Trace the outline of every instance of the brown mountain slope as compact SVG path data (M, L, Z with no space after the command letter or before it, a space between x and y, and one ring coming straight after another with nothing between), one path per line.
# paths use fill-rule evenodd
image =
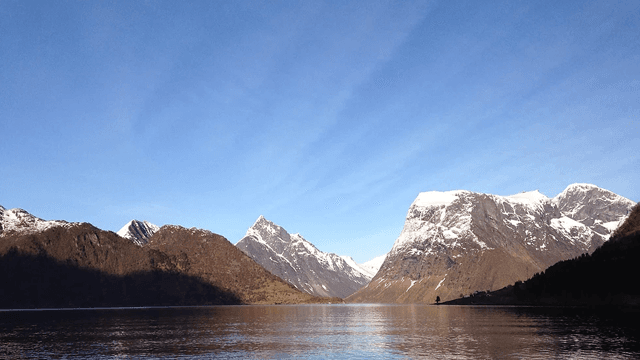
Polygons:
M629 236L634 234L640 232L640 203L637 203L630 212L627 218L622 225L617 228L611 237L611 240Z
M136 246L126 239L122 238L114 233L101 230L87 223L52 227L42 232L28 233L24 235L19 234L11 236L6 236L0 239L0 255L4 255L13 249L23 254L34 255L46 255L55 260L82 268L90 268L114 275L124 275L139 271L148 271L153 270L149 258L143 249Z
M154 254L160 253L166 256L158 266L169 269L175 269L183 273L203 279L207 282L237 295L243 303L257 304L266 303L293 303L327 301L339 301L339 299L319 298L301 292L271 273L267 271L223 237L204 230L188 229L170 225L164 226L150 238L145 248Z
M0 240L0 306L4 308L121 306L188 305L271 303L294 303L332 301L337 299L317 298L300 292L262 268L221 236L206 231L170 226L164 227L150 241L149 246L140 247L112 232L103 231L85 223L53 227L41 232L3 236Z
M634 275L640 273L640 216L640 205L636 204L623 224L617 229L612 237L591 254L584 254L573 259L558 262L542 272L523 282L517 282L496 291L478 294L474 296L452 300L447 304L480 304L493 305L497 304L520 305L566 305L620 307L625 308L629 307L640 308L640 288Z

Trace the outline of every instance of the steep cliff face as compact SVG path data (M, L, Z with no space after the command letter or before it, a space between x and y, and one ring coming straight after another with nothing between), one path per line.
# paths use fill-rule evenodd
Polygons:
M290 234L283 228L271 222L261 216L236 245L241 250L272 273L292 284L300 290L314 295L345 298L368 283L371 278L370 270L363 269L350 258L320 251L312 244L306 240L299 234Z
M640 213L640 205L636 204L622 225L616 229L609 239L592 253L556 263L544 271L523 282L519 282L493 292L479 293L474 296L452 300L450 304L466 305L473 304L500 305L591 306L610 308L620 306L626 309L640 307L640 287L630 285L630 277L640 272Z
M588 184L572 184L555 198L550 199L536 191L507 196L500 196L462 191L420 193L409 209L404 228L378 273L367 286L351 296L348 300L356 302L395 302L402 303L421 302L432 303L438 295L443 301L480 291L498 289L519 280L523 280L559 261L571 258L586 252L591 252L605 241L635 203L611 192Z

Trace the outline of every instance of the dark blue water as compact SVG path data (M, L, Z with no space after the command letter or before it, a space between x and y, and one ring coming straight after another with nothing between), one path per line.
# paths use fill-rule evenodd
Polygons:
M296 306L233 306L172 308L19 311L0 311L0 358L30 359L181 358L277 359L286 358L328 359L335 358L387 359L424 358L445 359L541 359L640 358L640 337L637 314L596 314L587 310L558 308L486 307L411 305L300 305Z

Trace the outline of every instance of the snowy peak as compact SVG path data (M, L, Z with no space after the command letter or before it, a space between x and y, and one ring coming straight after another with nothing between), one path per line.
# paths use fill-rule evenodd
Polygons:
M505 197L509 200L518 203L530 205L534 205L545 202L551 200L546 196L541 193L537 190L534 191L524 192L518 194L507 196Z
M64 221L49 221L41 219L33 215L22 209L17 208L9 209L0 206L0 237L11 234L26 234L44 231L50 228L58 226L67 226L71 224Z
M292 241L291 235L283 228L268 220L261 215L256 221L247 231L244 238L250 238L273 249L276 253L281 254Z
M583 251L593 250L592 242L596 247L607 239L611 232L635 203L612 192L590 184L572 184L552 200L537 190L506 196L478 193L461 190L442 192L433 191L420 193L409 209L403 231L394 244L392 251L396 251L415 242L421 242L426 237L444 246L462 246L461 237L471 241L475 249L490 249L500 245L495 243L495 237L477 236L477 227L487 225L487 218L493 227L504 223L510 230L517 232L519 237L524 237L526 245L535 245L540 250L544 250L548 241L535 235L543 226L550 226L557 232L583 244Z
M588 199L592 202L605 202L612 203L621 202L627 204L634 202L610 191L591 184L576 183L570 185L562 192L556 196L553 200L558 206L562 206L568 203L583 202Z
M414 201L411 207L416 208L446 208L457 204L464 203L475 202L478 198L485 197L493 197L496 201L532 207L537 207L551 200L537 190L525 192L508 196L501 196L474 192L463 190L456 190L443 192L437 191L424 192L420 193Z
M596 223L604 224L620 220L620 213L626 214L635 203L630 200L605 189L589 184L573 184L568 186L565 190L554 198L553 202L562 214L585 225L590 226Z
M554 198L549 198L537 190L506 196L478 193L461 190L442 192L424 192L419 194L408 210L404 227L382 267L367 286L349 298L354 301L411 302L432 302L438 294L442 299L455 297L475 291L494 290L519 280L524 280L558 261L565 260L592 251L605 242L635 204L633 201L591 184L572 184Z
M121 237L131 240L137 245L141 246L147 243L150 237L159 230L159 227L153 224L146 221L140 221L134 219L121 228L117 233Z
M359 265L359 266L370 274L371 278L373 278L377 273L381 267L385 260L387 255L385 254L386 255L379 256Z
M248 230L243 238L235 245L269 271L295 286L300 290L314 295L346 297L367 283L372 278L368 271L362 268L349 257L342 257L335 254L322 252L300 234L290 234L282 227L260 216L257 220Z
M447 206L460 199L463 195L472 193L464 190L456 190L454 191L449 191L445 192L435 191L424 192L420 193L411 206L426 207L434 207Z

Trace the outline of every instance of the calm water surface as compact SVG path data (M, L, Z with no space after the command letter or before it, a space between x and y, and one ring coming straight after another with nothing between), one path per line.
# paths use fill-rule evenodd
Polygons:
M586 310L559 308L489 307L414 305L308 305L282 306L230 306L175 308L116 309L24 311L0 311L0 357L21 359L124 358L221 358L240 359L253 358L266 359L299 358L322 359L332 358L395 359L418 358L466 359L521 358L525 359L640 358L640 334L637 323L638 315L594 314Z

